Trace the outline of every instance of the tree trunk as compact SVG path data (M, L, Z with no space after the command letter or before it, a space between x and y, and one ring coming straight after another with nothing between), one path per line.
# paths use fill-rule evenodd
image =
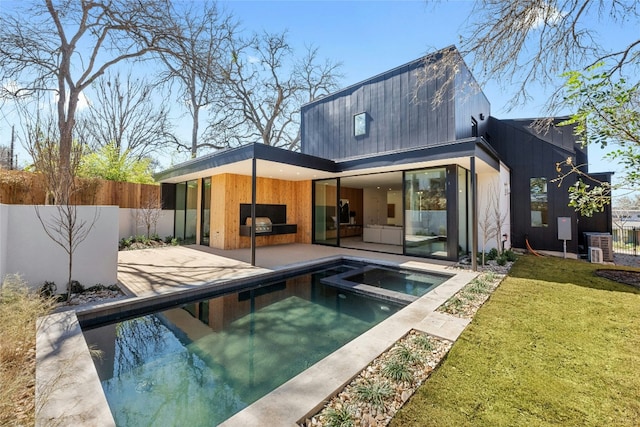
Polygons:
M192 105L193 107L193 119L192 134L192 138L191 157L195 159L197 155L198 141L199 115L199 107L195 101Z

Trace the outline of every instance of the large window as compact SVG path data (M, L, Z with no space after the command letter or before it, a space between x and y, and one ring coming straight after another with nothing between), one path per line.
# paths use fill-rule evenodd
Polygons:
M405 242L407 255L448 257L447 242L447 205L446 168L434 168L405 173Z
M530 194L531 216L531 227L548 227L548 208L547 185L547 178L530 178Z
M470 187L470 175L466 169L458 166L457 169L458 177L457 181L458 189L458 213L457 217L458 229L458 255L461 256L466 255L469 251L469 229L470 231L469 222L468 209L470 194L468 190Z
M175 230L175 237L186 244L192 244L196 242L197 200L197 190L198 184L197 180L176 184L176 199Z
M202 182L202 194L201 217L201 225L200 244L202 245L209 246L210 240L210 232L211 190L211 178L204 178Z

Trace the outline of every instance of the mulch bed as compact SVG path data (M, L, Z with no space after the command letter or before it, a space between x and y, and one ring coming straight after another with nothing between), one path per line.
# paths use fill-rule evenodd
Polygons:
M602 269L594 271L596 275L602 277L621 283L630 285L636 287L640 288L640 271L619 270L613 269Z

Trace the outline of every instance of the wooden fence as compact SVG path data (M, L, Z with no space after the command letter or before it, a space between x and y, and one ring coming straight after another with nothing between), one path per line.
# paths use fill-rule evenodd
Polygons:
M71 203L81 205L116 205L122 208L140 208L146 206L159 206L161 198L160 185L141 184L93 179L77 179L77 190L72 197ZM44 204L46 197L46 189L44 177L40 174L21 171L0 170L0 203L7 204Z

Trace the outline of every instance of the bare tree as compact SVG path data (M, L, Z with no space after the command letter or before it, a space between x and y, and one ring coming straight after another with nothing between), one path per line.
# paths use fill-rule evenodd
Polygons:
M492 188L488 193L484 193L486 200L482 203L483 209L478 218L478 226L482 236L482 265L485 265L486 244L493 238L498 235L498 230L496 226L496 222L494 220L494 212L493 208L495 201L495 196Z
M635 195L635 199L628 196L617 198L612 207L612 216L613 224L621 230L624 228L628 221L632 219L634 213L640 212L640 195Z
M53 114L38 110L35 116L31 116L31 110L21 107L22 123L25 141L23 145L33 160L32 171L43 175L44 181L45 199L41 203L45 204L60 203L58 189L66 182L59 172L60 157L59 140L59 129ZM74 177L78 169L83 152L83 146L77 143L72 144L69 161L69 170ZM71 197L71 189L74 185L74 180L67 183L68 196Z
M123 77L118 72L114 75L108 74L94 82L92 96L86 112L78 113L78 134L81 138L81 142L90 146L94 152L108 144L114 144L120 154L128 152L130 156L139 160L174 144L177 140L172 132L167 103L158 104L153 92L153 87L143 79L134 78L130 73Z
M267 145L295 150L299 148L299 109L302 104L337 88L340 64L329 61L318 64L317 49L310 48L301 61L295 62L294 52L288 42L286 33L272 34L266 32L248 39L234 39L232 59L226 65L225 106L233 115L232 119L227 120L227 124L232 124L233 136L237 142L254 142L258 141Z
M4 146L0 146L0 169L11 169L13 163L12 158L12 150L8 147Z
M221 138L222 143L216 143L213 139L203 140L202 135L211 132L220 132L217 125L226 119L227 113L225 109L219 108L212 112L212 117L219 117L202 129L200 127L200 113L220 101L221 92L219 88L224 78L220 66L230 55L230 45L236 26L231 16L222 14L214 3L206 2L198 4L195 10L192 3L183 13L174 15L175 23L174 27L182 31L181 37L166 41L169 45L165 51L160 52L160 57L166 67L166 72L161 73L161 80L165 83L177 83L179 87L178 97L187 104L192 121L191 141L189 147L176 141L179 147L190 149L192 157L196 157L199 148L210 148L217 149L226 147L225 139Z
M152 227L155 234L158 221L162 215L162 204L158 197L153 197L152 195L148 195L146 199L142 203L139 209L136 210L136 223L145 226L147 239L151 238L151 233Z
M612 76L616 71L636 77L640 58L640 38L637 31L631 31L626 39L621 37L618 48L608 49L601 45L598 32L620 27L635 30L640 26L640 3L636 1L612 0L478 0L467 21L469 31L463 34L460 49L463 55L470 55L485 80L493 79L510 85L515 83L520 87L512 101L512 106L529 99L532 83L550 84L561 86L557 79L565 71L585 69L599 62L606 62L606 74ZM560 105L562 98L558 95L550 105L552 110Z
M88 221L78 217L77 206L66 203L55 206L56 212L46 219L37 204L35 207L37 216L42 225L47 236L63 249L67 253L68 259L67 299L71 298L72 285L73 256L79 245L87 238L95 224L99 218L99 211L95 207L95 212L92 220Z
M491 188L492 198L492 208L493 219L495 226L495 237L499 253L502 253L502 245L503 229L506 224L509 217L508 212L503 205L501 207L500 198L500 193L498 184L497 183Z
M44 4L34 3L23 9L0 15L0 80L14 82L11 96L22 96L39 91L54 91L57 97L57 120L59 136L58 177L56 201L62 204L68 203L72 180L71 159L74 129L80 94L108 69L127 60L139 59L150 53L159 49L159 44L163 39L175 36L176 32L169 28L171 8L168 0L95 0L62 1L45 0Z

